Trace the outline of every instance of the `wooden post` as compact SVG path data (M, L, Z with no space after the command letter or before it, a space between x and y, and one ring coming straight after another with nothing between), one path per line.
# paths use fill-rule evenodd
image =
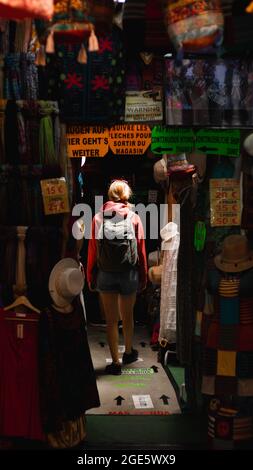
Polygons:
M27 290L26 279L26 257L25 244L24 242L26 237L27 227L19 226L17 228L18 246L17 253L16 276L16 283L14 287L14 296L17 297L23 295L25 295Z

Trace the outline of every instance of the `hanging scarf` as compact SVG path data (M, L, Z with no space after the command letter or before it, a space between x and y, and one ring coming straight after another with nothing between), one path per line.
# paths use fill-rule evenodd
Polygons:
M38 91L39 87L38 82L38 70L35 64L35 54L30 52L28 53L21 53L20 58L20 65L22 81L23 99L30 100L38 100Z
M54 165L57 163L54 140L54 131L52 117L53 112L54 113L55 109L54 105L50 102L40 102L40 107L39 111L41 118L40 122L39 139L39 147L40 163L44 164L49 166Z
M4 91L4 95L6 99L21 100L23 96L22 86L22 82L20 68L20 53L14 53L8 54L5 58L5 67L6 71L5 76Z
M170 240L164 243L162 280L161 289L160 323L159 342L165 341L169 343L176 343L176 310L177 276L177 266L180 237L179 233Z

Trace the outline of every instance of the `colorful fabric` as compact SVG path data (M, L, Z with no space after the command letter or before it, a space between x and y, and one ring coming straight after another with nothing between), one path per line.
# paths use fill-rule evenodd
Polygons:
M181 65L173 60L166 60L166 123L169 125L189 125L238 126L251 125L253 122L253 99L251 82L252 80L252 60L238 59L191 59L183 60Z
M251 290L252 282L253 270L249 270L235 275L227 275L215 269L208 274L208 285L209 292L213 297L213 314L207 316L208 320L205 335L203 339L205 346L202 388L202 393L210 395L234 395L243 396L250 395L252 391L253 369L253 311L252 307L253 303ZM214 379L210 383L211 377Z
M187 50L194 51L205 50L212 46L221 42L224 22L219 0L203 0L199 1L189 0L169 0L166 14L166 18L168 26L168 32L172 40L177 48L183 47Z

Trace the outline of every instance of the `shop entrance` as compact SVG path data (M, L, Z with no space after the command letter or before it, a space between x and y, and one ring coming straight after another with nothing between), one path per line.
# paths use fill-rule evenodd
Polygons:
M150 283L143 294L138 294L134 312L135 325L133 347L139 351L139 357L137 361L122 368L122 375L118 376L109 375L105 373L105 366L111 363L111 357L107 341L103 310L98 294L89 292L87 287L85 292L88 328L88 336L101 402L101 408L89 410L88 415L122 415L155 416L167 416L181 413L178 393L181 383L176 390L169 374L169 365L165 359L158 342L159 320L159 296L158 289ZM108 187L113 180L118 178L127 180L133 191L133 203L136 205L140 203L147 205L151 203L159 204L164 202L164 194L153 179L153 166L156 160L147 156L109 156L102 159L87 159L82 171L84 199L90 206L94 206L95 196L104 196L104 203L107 199ZM147 220L146 245L147 256L158 248L160 239L151 239ZM124 339L122 330L119 324L119 352L121 358L124 351ZM86 239L83 254L87 256L88 244ZM153 311L150 304L154 302L156 296L156 306ZM181 378L184 370L178 367L181 373Z

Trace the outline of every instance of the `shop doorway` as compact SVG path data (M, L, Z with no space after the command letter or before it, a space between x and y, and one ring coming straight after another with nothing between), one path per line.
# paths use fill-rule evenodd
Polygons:
M158 342L159 320L159 296L156 300L157 304L156 316L150 309L150 304L158 293L150 283L145 294L138 294L134 312L135 327L134 336L134 348L138 349L139 355L138 361L123 367L121 376L106 375L104 371L111 359L110 353L106 338L104 314L98 294L89 292L87 287L85 292L88 328L88 337L100 395L101 407L88 412L88 416L99 415L161 416L167 417L181 413L182 395L184 376L183 370L175 361L176 356L175 350L161 349ZM155 182L153 178L153 166L156 160L145 155L141 156L116 156L109 155L100 159L87 159L82 169L83 197L84 202L94 209L95 196L103 196L106 202L108 189L112 180L119 178L127 180L133 191L133 203L136 205L140 203L146 205L150 203L164 204L164 193ZM158 238L153 240L150 236L147 221L146 244L147 255L157 250L160 244ZM122 330L119 324L119 352L121 356L124 352L124 341ZM86 239L83 249L84 262L87 260L88 243Z

